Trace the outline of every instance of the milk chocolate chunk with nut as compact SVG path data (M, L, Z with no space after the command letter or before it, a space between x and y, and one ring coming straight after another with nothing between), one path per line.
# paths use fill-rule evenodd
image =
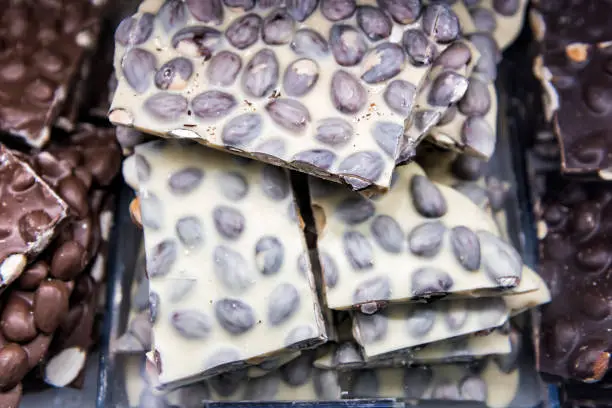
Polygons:
M384 192L389 186L406 119L411 115L415 96L437 56L458 41L460 30L458 18L449 6L438 4L423 7L420 1L387 0L362 6L353 0L297 1L254 5L250 2L216 0L212 2L191 1L182 6L174 1L150 0L135 15L123 21L116 34L115 66L118 77L118 85L109 116L111 122L170 138L190 138L214 148L244 155L269 163L328 178L366 192ZM446 103L453 90L436 94L436 103ZM201 65L203 75L197 74Z
M152 338L162 366L160 380L162 388L184 381L190 382L222 372L232 367L245 366L248 361L281 355L291 349L311 347L324 341L326 337L309 262L302 263L303 273L296 268L299 257L306 250L299 224L286 209L294 199L286 170L254 161L239 162L229 155L205 148L192 142L159 140L136 147L135 155L127 159L124 171L131 169L136 174L127 176L138 190L144 231L147 268L150 280L149 291L155 301L156 318L152 326ZM156 197L155 205L147 204L151 197ZM250 217L257 212L260 217Z
M47 144L51 137L51 129L63 108L69 105L68 97L71 93L71 87L80 74L81 64L95 45L100 29L105 2L72 0L61 2L5 2L0 20L0 41L3 45L3 67L0 71L0 80L3 84L2 97L0 104L0 130L17 138L35 148L41 148Z
M416 163L396 168L397 176L394 186L387 194L368 199L343 188L330 189L326 195L312 194L311 205L317 221L317 245L320 255L330 259L323 264L333 264L340 284L326 289L326 297L329 307L335 309L359 308L367 313L372 313L390 302L403 302L450 295L454 297L487 295L496 290L522 293L537 289L535 283L519 287L524 268L516 249L500 239L496 224L489 215L460 193L450 188L431 181ZM317 192L316 185L324 182L310 178L311 191Z
M17 157L3 145L0 145L0 194L3 204L0 210L0 239L2 243L0 251L0 291L4 289L21 275L28 264L48 246L59 231L63 221L67 218L69 211L69 206L42 178L30 165Z

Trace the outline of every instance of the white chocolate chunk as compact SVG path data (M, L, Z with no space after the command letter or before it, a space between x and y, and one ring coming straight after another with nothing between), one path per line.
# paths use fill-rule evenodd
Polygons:
M154 348L159 355L162 369L158 379L163 387L197 381L199 377L210 375L231 365L244 366L293 348L315 345L324 341L326 336L309 263L305 262L298 268L298 258L306 249L299 225L288 209L294 201L287 175L283 169L232 157L192 143L160 140L136 147L136 156L141 162L141 171L137 171L151 296L158 296L158 304L153 330ZM177 293L177 284L188 291Z
M389 18L390 33L385 38L370 40L357 22L358 11L337 22L337 26L348 25L357 29L340 34L347 48L356 49L363 43L367 51L363 56L348 56L359 62L338 62L331 49L314 56L304 54L294 33L302 29L313 29L328 41L334 24L324 16L319 6L304 22L296 22L288 38L271 45L264 43L265 19L274 9L262 9L258 6L249 11L254 31L240 36L240 30L250 30L246 25L236 30L239 43L230 39L234 23L246 15L242 9L223 6L221 23L208 25L197 20L187 7L181 7L185 19L164 17L163 0L146 0L134 16L133 26L142 28L128 32L128 22L118 32L114 62L118 83L109 115L112 123L136 128L150 134L179 138L185 135L211 147L245 155L252 155L258 159L347 183L357 190L368 189L384 191L388 188L405 121L409 116L412 102L407 99L402 109L393 109L386 100L385 92L394 81L406 81L416 92L429 70L431 61L419 66L401 49L403 34L409 30L419 31L438 53L450 45L444 40L438 43L422 29L422 19L402 26ZM331 95L332 79L339 70L352 75L363 90L356 91L346 82L333 88L342 91L349 107L338 108ZM240 63L235 74L226 66L220 71L213 63L220 52L231 52ZM288 73L304 79L315 67L319 76L300 82L297 88L284 84ZM177 58L186 58L191 69L174 72L164 65ZM221 33L218 37L183 32L190 28L213 28ZM378 46L387 44L401 54L402 62L398 64ZM343 126L335 124L334 132L323 132L322 120L331 118L343 121ZM394 131L388 130L384 144L377 135L376 125L394 124ZM209 91L224 93L222 98L204 100L195 98ZM273 54L279 65L272 70L271 57L264 60L259 52L264 50L268 57ZM210 71L214 68L222 80L211 79ZM364 1L358 5L377 6L375 1ZM254 28L262 22L258 18L264 18L264 29ZM378 69L370 70L376 62L381 62Z
M348 370L382 368L392 368L417 364L438 364L470 361L491 355L507 354L511 352L510 335L500 330L495 330L485 335L481 334L470 334L431 343L424 348L404 351L390 354L384 357L365 359L358 349L358 345L351 342L345 342L334 346L325 354L315 360L314 366L323 369Z
M491 289L505 289L513 293L536 290L536 282L517 289L520 280L515 280L514 289L508 287L505 277L510 272L504 267L512 265L512 276L520 277L522 269L518 254L493 236L499 236L498 229L490 217L462 194L451 188L431 182L415 163L397 168L396 182L390 192L375 199L363 199L354 193L343 189L323 187L320 180L310 178L313 211L322 220L318 229L318 249L325 277L334 276L337 284L327 287L326 295L329 308L346 309L364 305L371 313L376 311L376 303L401 302L448 294L454 297L464 297L492 294ZM456 256L451 246L451 232L456 227L466 227L479 235L480 258L476 246L468 245L463 248L472 255L460 251ZM505 255L513 252L511 265L495 255L495 268L487 261L493 242L503 246ZM425 224L427 228L414 232ZM456 233L464 235L465 229ZM414 239L406 239L411 233Z
M490 106L488 110L482 117L492 133L490 140L471 140L467 137L468 133L463 130L469 117L457 109L452 120L444 124L439 124L431 129L428 134L429 139L442 147L468 153L474 155L481 157L486 160L490 158L494 151L497 129L497 93L493 83L488 83L487 87L489 92ZM478 76L470 80L479 80ZM475 137L482 137L476 134Z
M509 373L503 373L492 359L488 359L484 368L479 374L472 373L467 365L455 364L436 365L428 367L364 370L351 375L351 388L349 392L349 398L374 397L417 399L425 400L476 401L486 402L487 406L493 408L499 408L508 407L519 391L519 381L521 373L516 369Z
M468 10L471 15L472 23L475 31L463 31L465 35L475 32L490 32L501 50L508 48L515 40L521 31L528 1L526 0L519 0L517 10L512 14L508 15L504 15L495 10L493 4L494 0L481 0L472 5L468 5ZM486 20L494 22L493 24L486 24L479 29L477 13L483 13L490 17ZM452 6L456 13L465 4L459 5L457 4ZM482 29L486 28L493 28L493 31ZM466 25L463 18L461 23ZM460 3L464 0L460 0L455 3ZM460 18L463 14L457 14Z
M516 290L525 293L505 296L498 298L446 299L430 304L392 305L372 315L366 315L360 312L355 312L353 324L353 334L356 340L361 346L363 355L366 360L402 351L413 347L456 337L489 329L503 325L511 316L550 301L550 295L542 279L529 268L523 267L523 279ZM521 286L529 288L536 286L537 290L527 292Z
M409 125L404 134L400 148L400 152L396 162L402 164L411 160L416 148L427 135L433 127L437 125L450 107L460 100L467 90L468 80L480 58L480 53L470 41L465 39L456 42L454 46L463 45L468 49L471 56L466 64L458 66L443 66L438 62L429 73L426 81L416 96L415 107L411 116ZM455 75L454 88L452 92L452 98L448 104L432 104L431 96L436 92L436 81L449 73ZM452 52L453 46L442 52L440 59L444 59L444 54ZM452 57L448 57L449 61L456 63Z

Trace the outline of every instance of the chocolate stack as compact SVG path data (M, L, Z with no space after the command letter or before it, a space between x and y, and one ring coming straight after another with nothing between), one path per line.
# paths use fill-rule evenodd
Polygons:
M138 193L130 208L134 222L143 228L146 265L136 281L131 301L132 311L125 333L110 345L117 352L135 354L127 376L143 377L147 384L128 391L131 406L196 406L204 401L269 400L328 400L373 397L486 401L491 406L511 406L527 376L517 367L521 333L509 322L512 316L548 301L548 289L507 240L504 206L511 185L487 172L497 141L497 97L494 84L502 51L517 35L526 5L526 0L463 2L381 0L377 2L334 0L271 1L267 0L147 0L117 27L114 64L117 86L109 112L125 152L124 179Z
M114 198L113 184L121 166L121 154L113 128L101 128L81 121L82 91L80 84L87 79L93 51L96 46L106 5L98 1L73 0L69 1L3 1L0 31L2 68L0 72L0 187L1 195L0 238L0 407L18 407L24 388L39 388L44 383L56 387L81 387L86 357L95 342L94 322L105 277L107 243L112 225Z
M612 11L610 2L590 1L561 1L539 0L535 5L530 18L539 51L533 71L542 84L544 109L550 131L541 131L535 145L542 164L539 179L536 211L540 244L540 272L551 288L552 302L542 310L538 366L545 379L561 385L562 393L568 404L609 406L610 402L609 382L612 320L610 312L612 289L609 282L610 264L610 247L607 215L611 207L612 187L609 183L612 165L610 123L612 106L607 95L611 95L610 64L612 32L605 17Z

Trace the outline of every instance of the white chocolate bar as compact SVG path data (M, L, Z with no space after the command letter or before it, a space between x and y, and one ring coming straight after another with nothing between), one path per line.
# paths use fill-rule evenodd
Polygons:
M472 372L468 365L456 364L435 365L428 367L364 370L352 373L350 380L349 398L405 398L409 400L418 400L476 401L485 402L488 407L495 408L509 407L519 390L520 371L516 369L508 373L501 370L493 359L488 359L481 372Z
M402 302L444 295L463 297L491 294L492 289L514 292L536 290L537 282L518 288L523 269L519 254L500 239L496 225L488 215L463 195L451 188L431 182L420 167L414 164L398 167L394 186L388 193L375 199L367 199L347 190L331 188L319 180L310 177L311 202L317 223L319 258L323 266L328 306L335 309L346 309L358 307L363 311L373 313L379 305L389 302ZM458 245L456 257L449 230L454 230L453 236L477 232L478 244L463 246L471 255L463 254Z
M200 378L233 368L258 363L287 350L314 346L325 341L326 336L308 258L300 262L301 268L297 267L300 256L306 249L295 212L292 192L286 171L280 168L226 155L190 142L160 140L136 147L135 157L142 221L144 229L147 270L150 281L150 298L156 298L157 304L153 329L153 348L161 369L159 380L162 388L196 381Z
M443 147L467 153L478 156L486 160L490 158L494 151L496 139L497 127L497 94L493 83L488 83L477 75L470 77L470 84L464 100L468 99L470 95L471 87L481 87L486 86L488 90L489 107L485 114L480 113L472 115L467 115L462 112L465 100L460 101L457 106L453 107L453 112L452 118L444 120L429 131L428 136L431 141ZM478 128L478 131L469 132L468 127Z
M198 383L187 385L166 393L157 393L149 383L143 365L142 356L129 356L124 363L124 380L130 407L145 407L166 406L170 405L181 408L196 408L207 402L240 401L312 401L319 400L328 401L341 399L341 390L336 371L322 370L312 367L312 361L306 359L285 365L279 369L262 377L249 379L244 371L221 375Z
M501 326L512 316L531 308L550 301L550 295L543 280L529 268L523 267L523 280L516 291L522 292L521 284L530 287L537 286L537 290L519 294L500 297L464 299L446 299L430 304L391 305L385 309L370 315L359 312L354 313L353 336L361 346L365 360L393 353L417 346L440 341Z
M450 47L446 48L441 54L436 63L429 73L422 87L417 94L414 109L407 128L403 136L398 157L395 162L400 165L412 160L416 148L434 126L442 120L446 112L462 99L468 89L468 80L481 56L478 50L470 41L464 39L455 43ZM445 103L437 103L434 96L439 86L435 86L444 79L447 85L454 87L452 95L446 99ZM467 57L464 63L457 62Z
M300 12L292 9L279 15L292 27L273 46L264 36L272 26L275 11L257 6L246 13L240 8L228 8L219 1L206 2L206 7L180 2L174 6L164 6L164 0L145 0L132 19L125 19L117 31L114 63L118 84L108 118L115 124L133 127L152 134L173 138L188 138L213 147L347 183L355 190L372 189L383 192L388 188L405 122L410 113L414 94L429 70L432 61L417 64L401 47L405 31L414 30L431 45L433 54L443 51L454 40L434 39L439 33L460 32L456 15L454 28L433 30L431 39L422 25L423 18L401 24L381 14L389 23L389 35L381 40L370 41L357 22L358 11L334 25L318 7L302 22L294 22L288 14ZM315 30L328 45L317 47L300 36L305 28ZM334 32L342 38L337 49L345 48L343 57L336 52ZM377 3L371 0L360 2L362 6L376 7ZM435 17L428 20L435 25L448 20ZM397 97L396 104L389 104L387 94ZM296 83L289 82L293 76L299 77ZM420 15L427 15L425 7Z
M470 361L491 355L498 355L509 354L512 348L509 334L502 330L494 330L487 334L470 334L432 343L423 348L398 352L385 357L365 359L360 351L359 344L349 341L335 345L326 353L315 360L314 366L321 369L342 371L360 369L387 368L393 368L417 364L438 364Z
M492 34L501 51L507 48L515 41L521 31L528 1L524 0L512 1L514 0L498 1L496 3L515 3L517 7L508 7L502 15L494 6L495 0L480 0L477 2L467 2L464 0L459 0L452 6L459 17L462 24L469 28L470 24L465 22L464 15L460 13L466 4L460 5L456 3L467 3L467 7L471 18L474 31L464 30L463 34L469 34L475 32L488 32Z

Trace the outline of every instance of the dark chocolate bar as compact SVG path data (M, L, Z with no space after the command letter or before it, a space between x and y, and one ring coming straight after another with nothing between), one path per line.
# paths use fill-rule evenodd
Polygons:
M530 18L536 39L546 44L547 47L560 49L571 43L597 43L612 40L612 27L609 23L609 17L612 13L612 2L599 0L532 0L533 6Z
M586 44L569 44L566 48L556 50L544 49L539 75L543 82L546 90L545 103L548 112L552 114L554 130L561 148L561 166L564 173L586 176L594 176L604 179L612 179L612 102L612 43Z
M50 139L50 128L62 108L70 89L78 74L84 55L96 43L103 9L100 1L82 0L33 1L0 0L1 15L0 20L0 65L0 131L10 133L33 147L43 147Z
M543 197L539 217L540 257L539 272L548 284L552 295L552 302L542 308L539 347L539 369L549 380L570 379L585 382L597 382L608 372L612 339L612 283L609 277L612 254L609 235L612 231L612 188L601 183L589 184L568 183L557 176L549 175L547 182L548 194Z

